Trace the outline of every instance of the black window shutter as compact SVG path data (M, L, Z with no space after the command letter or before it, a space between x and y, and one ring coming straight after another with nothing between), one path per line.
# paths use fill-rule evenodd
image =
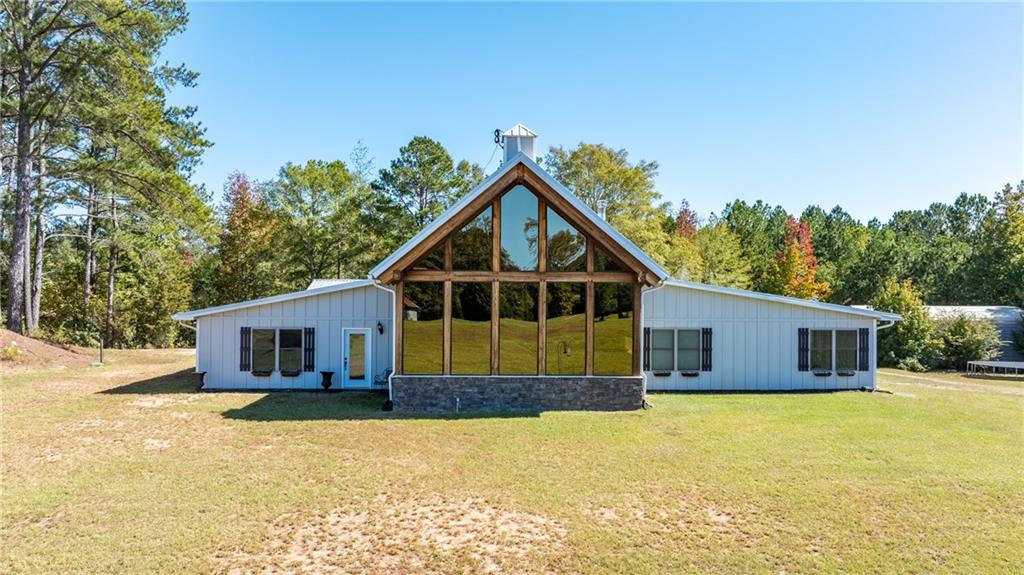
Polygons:
M869 340L870 330L867 328L860 328L858 331L859 340L858 345L858 369L861 371L870 371L869 360Z
M709 372L712 371L712 328L702 328L701 333L701 371Z
M651 332L651 328L645 327L643 330L643 371L650 371Z
M251 327L241 327L240 332L240 371L251 371Z
M798 371L809 371L809 328L798 328Z
M304 345L304 371L311 372L315 370L315 328L307 327L304 331L305 340Z

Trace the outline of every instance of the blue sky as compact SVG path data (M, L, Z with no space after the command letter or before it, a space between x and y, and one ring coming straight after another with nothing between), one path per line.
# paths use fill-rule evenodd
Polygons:
M796 213L812 202L827 208L839 203L862 221L955 198L961 192L991 194L1005 183L1024 178L1024 9L1021 5L739 4L558 4L333 4L193 3L188 31L170 40L163 57L201 73L197 88L174 90L172 102L196 105L213 146L195 176L218 196L228 173L239 169L260 180L273 177L281 164L315 159L346 159L359 139L369 147L377 168L384 167L413 136L426 135L441 141L455 157L486 165L493 152L492 130L522 122L540 134L542 149L584 141L628 149L631 158L659 161L658 189L669 202L687 198L703 217L734 199L762 199Z

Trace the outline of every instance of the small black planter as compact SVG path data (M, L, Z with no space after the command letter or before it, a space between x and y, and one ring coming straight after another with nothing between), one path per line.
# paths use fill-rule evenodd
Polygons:
M383 403L382 407L382 411L387 412L393 411L394 408L392 400L387 400Z
M202 372L194 372L194 379L195 387L196 391L202 391L204 384L204 379L206 372L204 371Z
M322 376L322 380L321 385L325 390L330 388L332 384L332 379L335 372L331 371L321 371Z

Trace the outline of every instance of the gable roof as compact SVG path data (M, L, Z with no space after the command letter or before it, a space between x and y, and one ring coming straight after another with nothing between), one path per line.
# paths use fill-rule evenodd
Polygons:
M502 134L507 137L536 137L539 135L528 128L521 123L517 123L517 124Z
M557 194L579 212L586 219L624 249L659 279L664 280L671 276L668 272L597 214L566 188L527 156L520 152L444 212L376 266L369 273L370 278L377 279L413 249L429 238L451 218L463 211L473 200L486 192L496 183L518 166L523 166L538 177Z
M326 280L341 283L333 283L319 287L313 287L316 282L324 280L314 280L308 289L251 300L196 310L181 312L172 315L172 319L179 321L193 320L199 317L238 310L246 308L282 302L368 286L375 285L374 281L369 279L361 280Z
M841 313L887 321L898 321L902 319L899 315L891 313L862 308L829 303L779 295L699 283L676 279L670 279L665 282L666 285L682 288L773 302L783 304Z

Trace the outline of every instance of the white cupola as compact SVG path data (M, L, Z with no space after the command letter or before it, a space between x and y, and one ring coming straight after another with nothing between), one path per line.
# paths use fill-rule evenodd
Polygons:
M504 162L507 162L517 154L521 152L534 161L536 161L536 140L538 135L526 127L522 124L516 124L515 126L503 133L504 145Z

